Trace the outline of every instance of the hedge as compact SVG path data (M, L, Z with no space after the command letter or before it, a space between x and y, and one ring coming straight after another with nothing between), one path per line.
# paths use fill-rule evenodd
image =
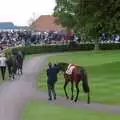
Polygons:
M17 50L24 50L26 54L33 54L48 53L62 52L69 51L87 51L94 50L94 44L83 44L77 45L79 44L74 44L72 45L49 45L35 46L19 47L6 50L5 51L8 55L8 53L10 54L12 49ZM120 43L113 43L111 44L99 44L100 51L101 50L111 50L120 49Z
M113 50L120 49L120 43L110 43L108 44L100 44L99 46L100 50Z

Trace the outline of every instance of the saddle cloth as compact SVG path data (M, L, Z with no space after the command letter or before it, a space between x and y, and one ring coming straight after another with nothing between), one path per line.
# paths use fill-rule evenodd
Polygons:
M73 70L75 67L75 65L71 64L70 63L66 71L66 74L71 75L73 71Z

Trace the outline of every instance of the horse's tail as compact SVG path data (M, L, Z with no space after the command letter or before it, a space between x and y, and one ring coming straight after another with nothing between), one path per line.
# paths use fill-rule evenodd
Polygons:
M85 93L89 93L90 91L89 85L88 82L88 76L86 70L83 68L81 68L82 76L82 86Z
M87 93L87 97L88 95L87 99L87 103L90 104L90 88L88 82L88 76L86 70L83 68L81 68L82 76L83 80L82 78L82 84L84 92Z

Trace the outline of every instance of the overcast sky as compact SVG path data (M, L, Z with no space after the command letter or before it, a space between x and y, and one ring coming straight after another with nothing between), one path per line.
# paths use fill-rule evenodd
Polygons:
M36 17L37 17L41 15L45 15L52 14L53 12L53 10L55 6L55 0L1 0L0 3L0 22L12 22L16 25L28 25L29 18L30 19L33 15L34 12Z

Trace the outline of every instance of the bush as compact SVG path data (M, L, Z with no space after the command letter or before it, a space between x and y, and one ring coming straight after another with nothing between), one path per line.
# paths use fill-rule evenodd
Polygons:
M63 52L67 51L71 51L86 50L92 50L94 47L94 45L87 44L85 45L80 45L75 47L67 45L51 45L37 46L31 46L20 48L13 48L16 50L20 49L24 49L26 54L33 54L48 53Z
M62 52L71 51L83 51L94 50L94 44L71 44L69 45L51 45L35 46L31 46L23 47L11 48L15 50L15 51L19 50L23 50L25 53L26 54L33 54L48 53ZM113 43L111 44L99 44L100 51L101 50L111 50L120 49L120 43ZM11 49L7 49L5 52L8 54L10 54L12 50Z
M10 56L12 53L12 49L5 49L4 52L6 56Z
M108 44L100 44L99 46L100 50L111 50L120 49L120 43L110 43Z

